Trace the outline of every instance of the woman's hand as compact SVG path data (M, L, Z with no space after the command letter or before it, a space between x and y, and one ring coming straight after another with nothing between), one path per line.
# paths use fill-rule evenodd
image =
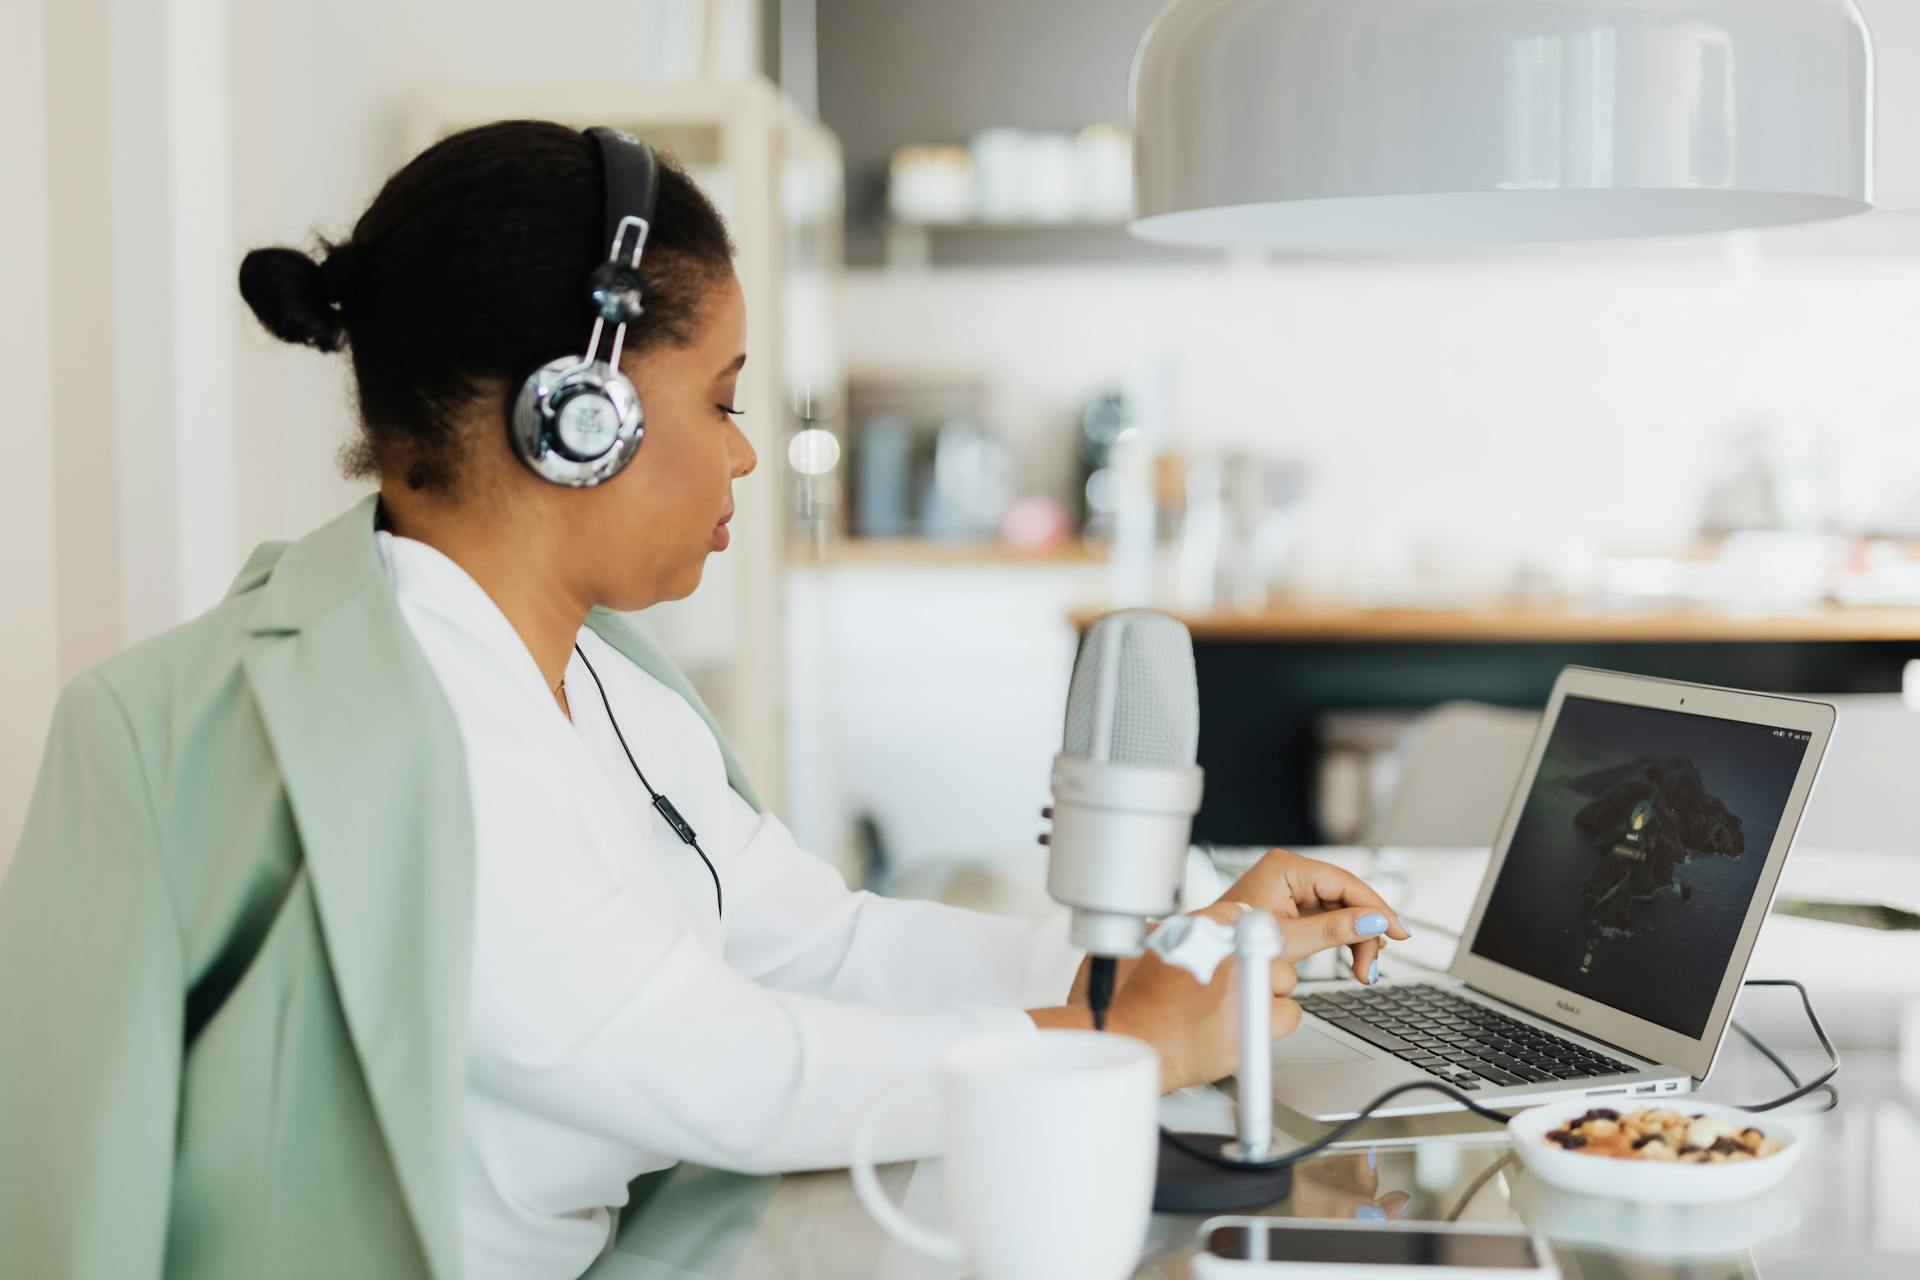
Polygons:
M1357 981L1368 983L1378 980L1377 963L1384 937L1404 942L1411 936L1381 897L1356 876L1336 866L1283 849L1273 849L1229 888L1222 901L1239 901L1270 912L1280 919L1289 942L1288 959L1296 961L1314 952L1357 938L1352 945L1352 970ZM1285 928L1290 918L1321 926L1324 931L1320 944L1295 952L1296 931ZM1297 933L1301 946L1313 941L1312 933Z
M1120 980L1107 1016L1108 1029L1149 1042L1160 1055L1163 1092L1211 1082L1234 1072L1238 1058L1236 989L1241 978L1236 960L1229 958L1217 967L1210 982L1202 985L1190 972L1164 962L1152 951L1135 960ZM1274 960L1266 980L1273 997L1272 1022L1275 1039L1297 1028L1303 1012L1290 996L1298 978L1292 963L1284 957ZM1197 913L1229 925L1240 910L1235 904L1222 902Z
M1382 898L1360 879L1336 866L1283 849L1270 850L1217 901L1216 906L1240 902L1269 911L1285 925L1290 920L1317 923L1323 931L1317 944L1312 930L1283 928L1289 948L1285 958L1292 962L1357 937L1351 962L1355 978L1363 984L1377 980L1377 959L1382 947L1381 936L1403 941L1411 936ZM1083 960L1068 993L1068 1004L1085 1005L1089 965ZM1136 960L1121 960L1117 970L1117 983L1123 986Z
M1236 986L1241 979L1235 959L1224 960L1207 984L1149 952L1119 969L1118 986L1108 1012L1107 1029L1146 1041L1160 1053L1163 1091L1215 1081L1232 1073L1238 1062ZM1308 917L1278 916L1284 951L1265 976L1272 998L1272 1032L1276 1039L1296 1029L1302 1016L1299 1006L1290 997L1297 980L1293 961L1332 945L1360 945L1367 939L1358 924L1364 911L1335 910ZM1034 1010L1030 1015L1040 1027L1089 1027L1090 1016L1083 999L1066 1008ZM1241 911L1240 900L1225 899L1198 913L1230 926Z

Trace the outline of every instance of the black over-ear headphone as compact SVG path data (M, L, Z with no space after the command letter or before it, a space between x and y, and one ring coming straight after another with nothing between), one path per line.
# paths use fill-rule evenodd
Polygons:
M558 357L535 370L523 383L509 412L509 433L516 454L529 469L550 483L585 488L605 482L624 468L637 451L644 433L644 413L637 391L618 368L627 330L643 313L641 261L654 213L658 164L649 144L623 131L595 127L586 132L597 144L606 195L605 236L608 257L590 273L587 296L596 315L585 354ZM613 325L611 351L601 358L603 331Z

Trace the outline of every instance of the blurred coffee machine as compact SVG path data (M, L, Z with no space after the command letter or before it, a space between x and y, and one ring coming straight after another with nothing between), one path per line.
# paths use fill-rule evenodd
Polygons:
M867 538L919 537L959 541L991 539L1013 493L1012 461L1007 447L983 425L981 384L971 379L854 379L849 390L851 457L849 519L851 536Z

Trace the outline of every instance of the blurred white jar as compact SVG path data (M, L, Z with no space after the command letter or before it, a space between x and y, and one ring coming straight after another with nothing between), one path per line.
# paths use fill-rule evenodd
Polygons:
M1039 222L1067 222L1080 215L1080 189L1078 161L1074 137L1064 133L1034 133L1027 135L1021 153L1023 173L1020 206L1026 219Z
M969 142L973 171L973 203L976 216L989 221L1014 221L1024 217L1022 187L1025 176L1026 131L1010 128L996 128L977 132Z
M888 195L890 211L897 220L914 223L948 223L966 220L972 215L974 196L974 163L968 152L960 147L925 145L903 147L895 152L890 163Z
M1123 127L1097 122L1081 129L1074 141L1079 216L1091 221L1123 221L1130 216L1132 195L1132 161L1130 136Z

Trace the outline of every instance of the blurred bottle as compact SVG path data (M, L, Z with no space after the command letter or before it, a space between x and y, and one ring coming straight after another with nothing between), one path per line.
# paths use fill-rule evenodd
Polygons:
M914 532L914 514L911 507L913 460L913 432L907 420L896 415L881 413L862 423L858 437L857 474L854 533L862 537L899 537Z
M1129 424L1129 416L1124 398L1116 391L1099 394L1083 405L1075 437L1075 478L1074 509L1082 536L1099 539L1112 536L1114 509L1114 478L1109 470L1112 447Z

